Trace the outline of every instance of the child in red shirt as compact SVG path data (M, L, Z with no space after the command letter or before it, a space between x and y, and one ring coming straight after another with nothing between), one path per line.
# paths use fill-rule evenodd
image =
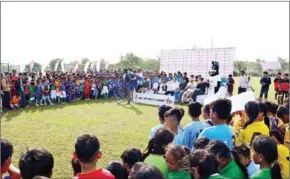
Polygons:
M88 100L90 96L90 88L91 84L89 80L87 79L89 78L86 78L84 84L84 90L85 96L85 100Z
M74 154L78 159L81 166L81 173L76 174L76 178L81 179L115 179L115 176L110 173L110 172L106 170L101 168L97 169L96 168L97 161L102 157L102 153L100 151L100 145L99 141L95 135L91 134L83 134L77 138L75 145L75 150Z

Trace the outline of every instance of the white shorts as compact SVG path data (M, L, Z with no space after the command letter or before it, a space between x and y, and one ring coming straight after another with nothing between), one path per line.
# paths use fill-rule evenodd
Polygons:
M61 91L60 97L62 98L66 98L66 91Z
M101 92L101 95L106 94L108 94L109 93L108 88L107 86L104 86Z
M54 99L56 98L56 90L51 90L51 98Z
M61 96L61 92L56 92L56 96L59 97Z

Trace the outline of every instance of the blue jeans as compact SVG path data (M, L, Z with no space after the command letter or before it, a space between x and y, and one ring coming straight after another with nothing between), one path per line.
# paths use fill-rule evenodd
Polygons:
M260 98L264 97L263 96L263 93L264 95L267 100L268 95L269 87L267 88L263 88L262 86L260 93Z
M178 90L180 91L175 91L174 93L175 99L176 101L180 101L183 93L185 92L182 90Z

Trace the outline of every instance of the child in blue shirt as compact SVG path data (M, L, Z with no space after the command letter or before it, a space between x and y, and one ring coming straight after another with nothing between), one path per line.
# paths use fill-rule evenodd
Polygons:
M221 99L214 101L211 107L211 119L215 126L204 129L200 134L198 138L203 137L208 137L211 141L215 140L219 140L223 142L231 149L233 148L233 144L235 136L235 134L232 128L227 125L227 120L231 112L232 106L231 101L227 99Z
M42 85L40 80L41 79L37 80L37 84L35 93L36 105L37 106L42 105L42 101L41 103L42 97Z
M193 102L188 105L188 109L189 115L192 119L192 122L187 125L184 129L184 135L182 143L185 146L191 149L193 148L193 144L194 142L198 137L198 136L202 130L208 127L210 127L210 125L199 120L199 117L201 114L202 105L201 104L197 102Z

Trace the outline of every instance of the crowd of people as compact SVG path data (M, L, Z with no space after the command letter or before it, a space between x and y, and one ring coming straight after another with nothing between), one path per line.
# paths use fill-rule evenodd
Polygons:
M183 108L163 105L158 108L159 125L152 128L147 148L143 150L136 148L129 148L120 153L120 158L110 162L106 168L99 168L98 161L102 159L101 145L97 137L92 134L82 134L76 139L71 161L72 171L72 177L79 179L222 179L226 178L231 179L289 179L289 128L289 99L285 105L279 107L273 102L259 102L251 101L245 104L245 110L231 113L232 105L229 99L219 99L208 105L203 106L197 102L188 103L188 113L193 121L183 128L181 122L185 113ZM18 163L19 170L12 165L13 145L6 139L1 139L1 170L2 178L19 179L44 179L51 178L53 173L54 161L53 155L45 149L30 149L22 154Z

